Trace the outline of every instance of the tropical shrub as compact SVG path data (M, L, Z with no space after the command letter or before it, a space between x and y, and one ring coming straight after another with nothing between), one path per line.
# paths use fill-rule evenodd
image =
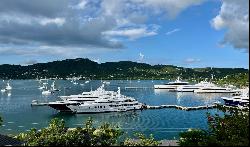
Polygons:
M137 138L133 139L135 138L129 138L125 139L125 141L120 145L125 146L156 146L160 145L160 142L154 139L153 135L151 134L149 138L148 138L144 135L141 133L135 133L135 137Z
M191 130L186 132L180 133L180 137L179 144L182 146L196 146L207 145L228 146L245 146L249 145L249 109L245 109L241 110L236 108L227 108L221 107L218 109L224 112L222 116L217 114L213 115L212 115L208 113L207 116L208 123L209 129L207 130Z
M1 126L3 121L1 115L0 118L0 126Z
M106 123L97 128L93 127L92 123L92 119L90 119L86 122L84 127L79 127L75 129L69 129L65 127L65 122L56 118L57 119L52 119L48 127L44 128L39 131L35 129L31 129L29 132L25 133L20 133L20 134L16 136L16 138L22 141L24 141L26 146L84 146L82 145L91 146L108 146L117 144L117 141L118 137L122 135L122 131L119 130L119 128L114 128L110 125Z
M22 145L29 146L112 146L116 145L129 146L152 146L159 145L159 142L154 139L152 135L147 139L143 134L138 133L137 136L139 139L137 142L132 139L126 139L123 142L119 137L123 136L123 132L116 126L112 126L108 123L104 123L96 128L93 125L93 119L88 119L85 123L83 127L78 127L74 129L70 129L65 126L65 122L56 118L51 120L49 126L40 130L32 129L26 133L21 133L14 137L21 141L26 142Z

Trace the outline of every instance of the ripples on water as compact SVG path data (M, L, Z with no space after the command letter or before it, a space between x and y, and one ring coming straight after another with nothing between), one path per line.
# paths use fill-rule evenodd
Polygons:
M42 91L38 89L39 85L38 81L32 80L14 80L10 82L12 88L10 97L7 93L0 93L0 114L3 118L4 122L0 129L0 133L13 134L26 131L33 127L40 129L40 128L48 125L49 120L56 117L63 119L69 127L79 127L90 117L92 117L96 126L104 122L109 122L120 127L130 135L135 131L142 132L146 134L153 134L158 139L171 139L178 138L178 132L185 131L189 128L201 128L206 129L207 124L206 117L206 112L210 112L214 113L218 110L209 110L187 111L172 109L148 110L124 112L93 114L79 114L59 113L53 109L47 106L37 107L31 107L31 102L35 99L41 102L46 102L59 100L58 96L63 95L78 94L84 91L94 90L101 85L101 81L90 81L90 83L84 84L85 81L78 81L78 85L74 85L70 81L60 80L56 81L56 85L61 91L49 96L43 96L41 93ZM106 90L112 90L116 91L119 85L121 88L121 93L127 96L131 96L135 98L140 102L150 105L158 105L169 104L187 106L195 106L211 104L216 101L222 101L220 97L228 94L205 94L183 93L169 92L165 90L153 90L153 84L161 84L168 81L154 81L148 80L137 82L139 81L123 81L119 80L117 81L113 81L108 85L104 86ZM147 87L143 89L125 89L125 87ZM0 84L0 89L4 88L6 84L1 81ZM53 81L49 80L49 85L51 85Z

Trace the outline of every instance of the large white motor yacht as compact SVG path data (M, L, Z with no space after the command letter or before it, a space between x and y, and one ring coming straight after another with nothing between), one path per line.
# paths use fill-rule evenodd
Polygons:
M161 85L154 85L154 88L157 89L162 89L175 90L178 86L189 85L189 82L181 81L179 77L178 77L176 81L171 82Z
M120 89L119 87L117 92L113 91L108 91L104 90L104 85L100 86L97 90L88 92L83 92L83 93L79 95L62 96L59 98L64 99L61 101L51 102L47 105L55 109L63 112L64 111L69 111L77 113L90 113L109 112L124 111L133 110L137 110L142 108L142 104L130 97L126 97L126 96L120 94Z
M234 93L237 91L231 88L225 87L221 87L214 85L210 85L194 90L195 93Z
M246 89L241 89L239 94L238 92L237 95L233 95L232 97L222 97L222 98L224 101L226 105L239 106L237 105L244 106L249 106L249 88L244 88Z
M116 95L107 96L103 96L93 102L86 102L79 105L72 105L66 106L71 109L72 112L77 113L97 113L112 112L116 112L133 110L137 110L142 109L143 104L138 102L134 98L128 97L125 96L120 94L120 89L118 86L118 94Z
M59 98L63 99L61 100L66 100L74 98L77 98L75 99L80 98L80 99L83 98L99 98L101 95L110 94L114 91L105 91L104 89L104 85L101 85L100 87L93 91L92 90L89 92L82 92L81 94L75 95L63 96L59 96Z
M204 87L215 86L213 83L205 81L202 81L198 83L193 85L183 85L177 86L177 88L173 91L182 92L194 92L194 90L197 90Z

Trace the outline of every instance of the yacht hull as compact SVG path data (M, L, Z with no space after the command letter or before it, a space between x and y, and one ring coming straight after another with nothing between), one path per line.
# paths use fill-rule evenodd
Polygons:
M102 105L101 109L99 105L99 107L97 106L92 107L94 106L68 106L71 110L72 112L77 113L82 113L80 114L87 113L100 113L117 112L124 112L134 110L140 110L142 109L142 105L133 106L131 107L114 107L116 108L109 107L107 104L104 108L104 105Z
M154 85L154 88L157 89L163 89L174 90L178 87L177 86L163 85Z
M52 108L57 110L61 112L72 112L71 109L66 105L68 104L48 104L48 106L50 106Z

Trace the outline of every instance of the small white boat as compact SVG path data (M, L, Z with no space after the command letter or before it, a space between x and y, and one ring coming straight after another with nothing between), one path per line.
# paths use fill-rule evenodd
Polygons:
M91 81L86 80L88 81L85 81L86 84L90 82Z
M42 95L48 95L52 94L52 91L50 90L43 90L42 93ZM47 89L47 87L44 88Z
M11 96L11 93L8 93L7 95L8 97Z
M47 91L42 91L42 95L49 95L53 93L49 90L45 90Z
M6 92L6 89L1 89L1 92Z
M4 89L9 90L13 89L12 88L9 83L8 81L6 88Z
M37 89L41 90L45 89L45 88L44 84L43 86L41 86Z
M105 84L109 85L111 83L107 81L103 81L103 84Z

